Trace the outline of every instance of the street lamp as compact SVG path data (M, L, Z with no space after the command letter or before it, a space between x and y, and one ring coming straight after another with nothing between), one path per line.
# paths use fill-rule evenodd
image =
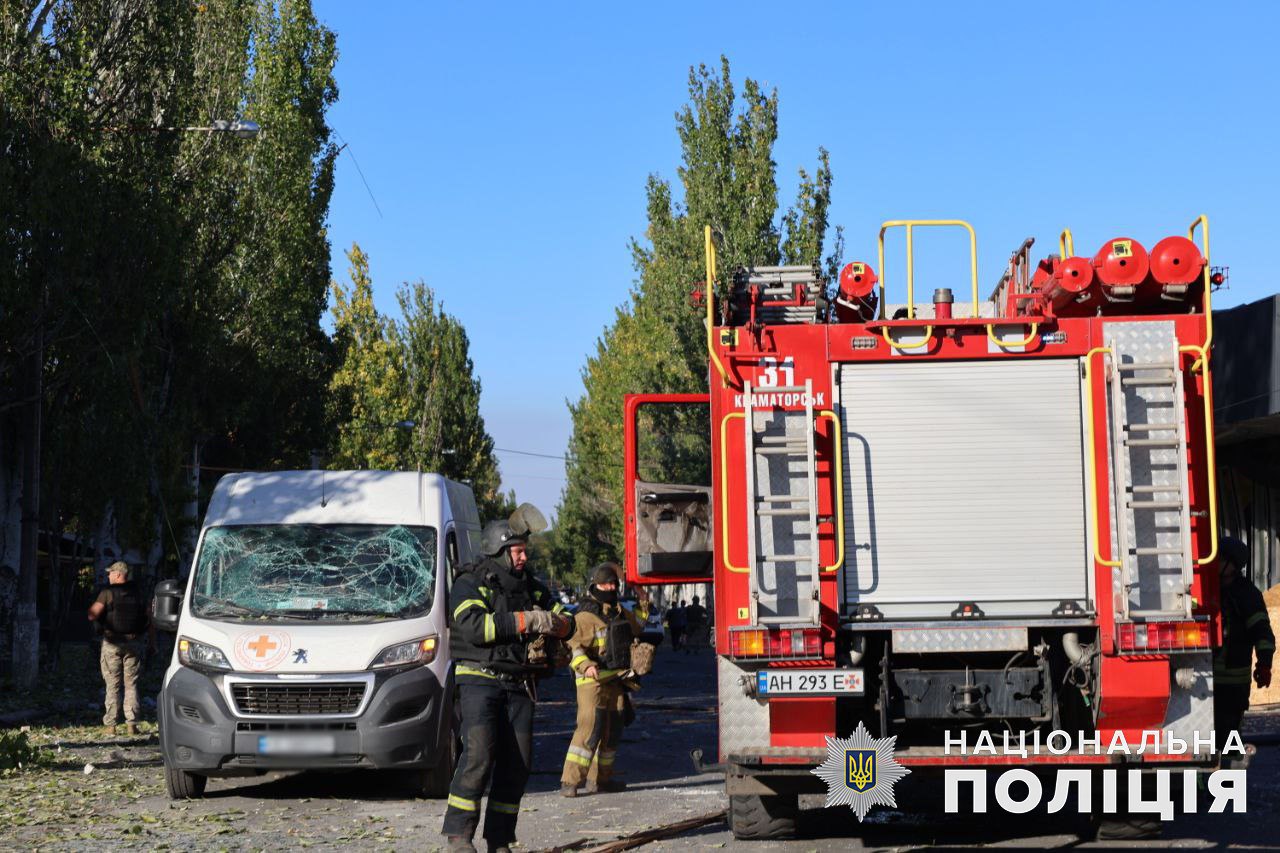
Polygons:
M229 121L220 119L213 121L210 127L187 127L182 130L192 132L229 133L236 138L245 139L254 139L260 134L261 128L257 123L249 120L237 119Z
M225 134L241 139L255 139L262 133L259 123L245 119L218 119L205 126L109 126L98 128L104 132L117 133L190 133Z

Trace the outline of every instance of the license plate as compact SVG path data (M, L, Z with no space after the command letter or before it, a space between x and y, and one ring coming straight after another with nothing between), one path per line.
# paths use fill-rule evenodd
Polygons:
M757 693L762 696L849 695L862 695L865 689L863 669L764 669L757 672Z
M333 735L270 735L258 736L258 751L262 754L287 755L332 755L336 750L336 744Z

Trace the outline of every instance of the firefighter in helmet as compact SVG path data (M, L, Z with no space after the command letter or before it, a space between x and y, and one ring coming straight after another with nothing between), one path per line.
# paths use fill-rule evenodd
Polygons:
M1249 704L1251 681L1261 687L1270 686L1272 660L1275 649L1275 640L1262 594L1243 571L1249 564L1249 549L1246 543L1234 537L1225 537L1220 544L1221 610L1223 625L1223 642L1214 655L1214 720L1217 743L1223 745L1231 730L1238 730ZM1255 652L1257 659L1256 667L1252 665Z
M588 595L583 601L576 615L576 630L568 642L576 685L577 713L576 726L563 766L561 795L575 798L585 782L593 781L596 792L618 792L626 787L612 778L616 750L621 737L626 688L621 678L630 668L631 645L642 629L634 615L618 604L619 572L615 563L602 563L594 568L589 577Z
M490 851L508 851L513 841L520 804L532 763L532 732L536 676L544 674L545 666L530 662L529 645L540 636L566 638L573 632L574 622L526 567L528 536L545 528L546 522L534 506L525 503L506 521L492 521L482 530L482 561L462 567L451 588L449 604L452 617L450 648L456 666L457 698L461 720L462 751L450 787L443 827L450 851L474 851L473 839L479 820L481 797L489 789L483 836Z

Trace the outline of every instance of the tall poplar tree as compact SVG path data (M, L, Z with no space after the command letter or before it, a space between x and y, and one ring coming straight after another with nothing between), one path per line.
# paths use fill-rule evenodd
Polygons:
M330 467L429 471L470 483L484 518L511 512L513 498L500 493L501 479L492 441L479 410L481 386L474 373L466 331L457 319L446 313L430 288L420 281L402 286L396 295L401 314L399 319L385 317L375 309L367 255L356 245L349 251L351 288L334 283L332 313L340 362L330 384L330 421L336 429L330 457Z
M480 409L481 384L469 354L469 340L462 323L447 313L430 288L420 281L402 286L397 295L402 318L391 325L404 370L402 395L414 425L410 438L407 462L426 471L432 471L470 483L483 518L492 518L512 511L514 499L500 492L501 480L492 437L488 434Z
M707 389L708 373L703 317L691 297L696 284L705 278L703 228L710 224L718 234L721 271L747 264L821 264L832 179L826 151L819 148L816 173L801 172L797 203L779 216L773 148L778 129L778 96L747 78L739 98L732 81L728 60L722 57L718 73L702 65L689 71L689 102L675 116L682 153L678 194L669 181L651 174L647 186L648 226L642 239L632 240L632 256L638 279L627 303L620 307L583 369L584 394L569 406L573 424L565 489L558 510L552 555L559 570L581 575L597 561L622 557L622 397L629 392L701 392ZM667 429L707 429L695 417L667 421ZM696 470L700 460L683 459L686 470ZM831 257L839 256L839 231Z
M350 289L333 282L331 312L334 325L334 339L339 355L339 364L330 381L330 420L337 428L328 460L333 468L395 469L402 466L408 447L407 435L398 425L410 417L411 406L403 397L404 382L402 363L392 324L375 309L367 256L357 244L346 254L350 262Z

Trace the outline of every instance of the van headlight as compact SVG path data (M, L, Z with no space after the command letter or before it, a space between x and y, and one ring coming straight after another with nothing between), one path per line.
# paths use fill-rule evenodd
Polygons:
M384 649L376 656L370 665L370 669L375 669L413 665L423 665L431 663L436 655L438 640L437 636L433 635L427 637L391 646Z
M178 652L179 662L184 666L197 669L230 671L232 668L224 653L216 647L185 637L180 637L178 641Z

